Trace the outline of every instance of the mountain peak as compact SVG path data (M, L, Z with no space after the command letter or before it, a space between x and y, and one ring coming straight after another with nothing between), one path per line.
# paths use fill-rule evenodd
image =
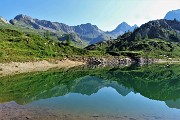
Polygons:
M30 20L34 18L31 17L26 15L20 14L18 15L13 19L19 20L24 19L30 19Z
M92 31L96 32L94 31L98 32L97 31L101 33L102 31L103 33L103 31L99 29L96 25L92 25L91 23L85 23L87 24L82 24L77 26L73 26L75 29L75 31L79 31L84 32L82 31L86 32L85 31L89 33L91 33L91 31Z
M126 28L124 27L129 27L127 28L132 27L125 22L123 22L117 26L115 30L120 30Z
M131 27L136 28L139 26L137 25L136 24Z
M90 27L93 26L91 23L87 23L83 24L77 25L82 27L86 26Z
M119 25L129 25L125 22L123 22Z
M131 26L125 22L122 22L122 23L118 25L115 29L107 33L113 34L115 37L115 38L118 37L118 36L123 34L128 31L132 31L137 27L139 27L137 25Z
M168 12L165 17L164 19L171 20L172 20L176 19L180 21L180 9L176 9L178 10L173 10Z
M77 26L84 27L95 27L96 29L100 29L95 25L90 24L92 23L87 23L83 24Z
M85 23L87 24L83 24L86 25L93 25L90 23Z

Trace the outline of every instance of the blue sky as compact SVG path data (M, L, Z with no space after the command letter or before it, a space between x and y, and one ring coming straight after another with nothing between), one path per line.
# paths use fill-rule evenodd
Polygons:
M89 23L96 24L100 29L105 30L111 30L115 28L119 24L124 21L131 25L135 24L140 25L151 20L160 19L164 17L167 12L171 10L180 9L180 0L0 0L0 16L2 16L8 20L13 18L19 14L25 14L31 16L35 18L42 19L59 22L64 23L70 25L76 25L84 23Z

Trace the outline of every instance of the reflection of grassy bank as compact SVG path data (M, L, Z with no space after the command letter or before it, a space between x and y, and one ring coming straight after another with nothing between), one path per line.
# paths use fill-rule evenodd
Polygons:
M3 102L10 101L14 100L20 102L21 104L26 101L31 101L45 98L49 98L55 96L62 96L70 92L71 88L79 81L75 80L90 74L88 73L93 73L93 70L84 70L77 68L73 68L75 69L63 70L55 70L43 72L33 73L28 74L28 73L20 75L18 75L10 77L5 77L1 78L0 85L0 92L1 90L0 97L0 101Z
M127 87L129 88L133 88L135 92L137 92L141 94L146 97L153 99L160 100L165 100L176 99L180 98L180 93L179 95L180 90L178 89L180 86L180 80L179 82L180 76L180 66L178 65L172 65L168 66L164 65L160 65L156 64L158 65L154 65L139 67L133 70L132 69L130 70L127 68L122 70L122 69L113 70L108 72L103 76L101 76L102 78L110 80L115 80Z
M151 66L135 67L113 68L94 68L96 69L88 68L74 68L67 70L55 70L43 72L27 74L12 76L14 77L5 77L1 79L0 84L0 101L3 102L12 101L14 100L20 104L24 104L35 100L49 98L57 96L62 96L70 92L75 92L89 95L95 92L99 89L107 85L107 82L100 81L97 79L102 79L110 81L116 81L126 87L134 89L134 91L139 93L146 97L153 99L165 101L164 100L176 99L180 98L180 89L179 91L180 83L179 79L180 77L180 69L179 65L172 65L168 66L162 65L149 65ZM92 89L87 89L88 85L75 90L76 87L84 81L82 78L87 76L94 76L92 82L91 78L89 81Z

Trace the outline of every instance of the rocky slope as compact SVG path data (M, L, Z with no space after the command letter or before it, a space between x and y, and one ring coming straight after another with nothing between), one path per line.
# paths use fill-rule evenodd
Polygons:
M173 10L168 12L165 17L164 19L170 20L174 20L175 19L179 21L180 21L180 9L176 9L178 10Z
M7 20L0 16L0 24L9 24L9 22Z
M179 42L180 40L180 34L179 36L180 30L180 22L179 22L175 20L170 20L160 19L162 20L157 20L151 21L147 23L142 25L141 27L136 30L135 31L129 38L134 40L137 39L142 39L147 37L151 39L158 38L164 40L165 40L173 42Z

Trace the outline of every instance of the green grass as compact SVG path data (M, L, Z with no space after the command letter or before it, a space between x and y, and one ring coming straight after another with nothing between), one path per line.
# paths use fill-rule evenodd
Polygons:
M93 56L100 56L105 55L101 52L88 51L86 50L81 48L77 48L71 45L67 45L69 44L58 42L60 41L52 40L50 37L49 40L44 37L40 35L34 34L34 32L30 33L27 33L19 30L23 28L18 28L17 31L15 26L12 30L11 28L12 26L10 25L9 29L6 24L6 27L3 28L1 25L0 30L0 62L7 62L16 61L14 62L29 61L45 60L54 59L61 59L65 57L73 58L75 56L79 56L81 57L86 56L84 57Z
M34 34L38 35L42 37L46 37L45 36L47 30L36 29L28 27L29 26L25 27L19 27L22 25L17 26L19 25L16 25L6 24L0 23L0 28L3 29L9 29L19 31L23 33L30 34ZM58 39L62 37L63 34L64 36L64 33L60 31L56 31L52 32L50 30L50 39L55 41L59 41ZM76 41L72 41L72 44L71 45L79 48L83 48L88 45L88 42L83 40L78 40Z
M0 62L20 61L42 60L45 59L60 59L64 57L65 56L79 55L83 55L87 54L87 51L82 49L77 48L75 47L60 43L59 41L49 40L41 36L37 35L33 33L25 33L15 30L4 28L0 28Z
M135 41L129 41L122 39L119 39L115 40L101 44L99 44L93 45L94 51L98 51L102 53L109 53L112 55L119 55L128 56L128 54L132 55L133 53L136 57L137 56L152 58L160 58L165 59L167 56L173 58L180 58L180 44L177 42L169 42L164 40L158 39L147 39Z

